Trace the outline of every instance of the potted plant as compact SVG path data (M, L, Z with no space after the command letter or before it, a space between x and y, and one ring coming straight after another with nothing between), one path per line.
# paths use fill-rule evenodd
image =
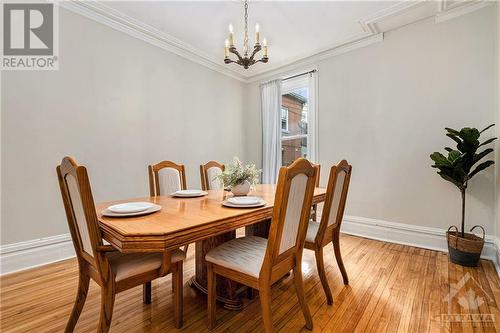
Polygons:
M258 183L259 176L261 171L256 168L255 164L250 163L245 165L235 156L232 163L226 165L225 171L215 177L222 181L225 187L229 187L232 193L236 196L244 196L248 194L252 186Z
M479 163L484 157L493 152L493 148L487 148L479 152L478 151L482 147L491 143L498 138L491 138L481 143L479 139L482 133L495 125L493 124L480 131L475 128L464 127L459 131L449 128L445 128L447 132L447 136L457 143L456 150L446 146L447 157L437 151L430 155L434 163L433 167L438 169L438 174L444 179L452 183L460 190L462 199L461 229L460 232L456 226L451 226L447 232L447 238L450 260L454 263L466 266L474 267L478 264L484 243L484 228L478 225L471 228L467 234L465 231L465 207L466 191L469 181L478 173L494 164L494 160L489 160ZM483 230L483 238L479 237L471 232L478 227Z

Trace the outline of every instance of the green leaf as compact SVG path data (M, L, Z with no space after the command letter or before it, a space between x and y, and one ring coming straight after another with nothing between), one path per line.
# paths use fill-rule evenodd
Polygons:
M457 136L453 134L452 134L449 133L445 135L449 137L457 143L457 147L462 144L462 140Z
M488 126L487 127L480 131L480 133L482 133L492 127L496 125L494 124L492 124Z
M491 138L485 141L478 146L479 147L486 145L496 140L497 138L495 137L493 138Z
M447 158L442 154L438 152L435 152L429 156L435 162L435 166L433 167L439 167L446 166L451 167L451 165Z
M463 185L460 181L453 178L453 177L442 172L438 172L439 175L444 179L452 183L457 186L457 187L461 189L463 186Z
M473 162L471 166L478 162L480 160L487 155L494 151L492 148L488 148L481 152L481 153L474 155Z
M457 136L459 135L459 131L456 130L451 128L445 128L445 130L449 133Z
M456 161L458 161L462 155L460 151L454 150L453 150L449 152L447 160L452 164L456 163Z
M476 128L472 128L464 127L466 128L461 129L459 135L459 137L463 139L464 142L469 142L471 143L479 139L480 135L480 133Z
M469 179L471 178L479 172L485 169L494 164L494 161L492 160L488 160L478 165L469 175Z

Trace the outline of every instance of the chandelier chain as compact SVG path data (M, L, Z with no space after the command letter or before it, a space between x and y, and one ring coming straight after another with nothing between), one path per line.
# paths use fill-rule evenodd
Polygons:
M244 53L247 57L249 48L248 47L248 40L249 42L248 35L248 0L245 0L244 7L244 21L245 25L244 30L245 28L244 37Z

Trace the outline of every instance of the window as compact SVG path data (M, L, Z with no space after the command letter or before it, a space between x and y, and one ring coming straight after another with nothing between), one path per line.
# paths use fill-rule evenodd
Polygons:
M308 158L309 160L314 161L315 156L311 156L311 141L313 132L310 120L314 119L314 115L309 112L315 108L311 106L310 85L312 81L309 75L303 75L295 78L283 81L282 86L281 129L281 141L282 165L287 166L300 157Z
M289 128L288 130L288 108L282 107L281 110L281 127L282 131L288 132Z

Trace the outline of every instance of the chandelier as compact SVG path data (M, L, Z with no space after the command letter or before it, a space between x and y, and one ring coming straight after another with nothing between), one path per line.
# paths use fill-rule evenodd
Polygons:
M267 63L269 59L268 56L268 48L266 39L264 38L261 46L259 39L260 35L259 30L259 24L256 24L255 29L255 45L253 46L253 50L250 55L248 32L248 0L244 0L244 25L243 56L239 53L234 44L234 36L232 23L229 26L229 38L225 40L225 52L224 63L226 64L235 63L240 65L247 69L252 65L258 62ZM255 60L256 54L263 49L263 55L261 59ZM235 54L238 60L233 60L229 58L229 53Z

